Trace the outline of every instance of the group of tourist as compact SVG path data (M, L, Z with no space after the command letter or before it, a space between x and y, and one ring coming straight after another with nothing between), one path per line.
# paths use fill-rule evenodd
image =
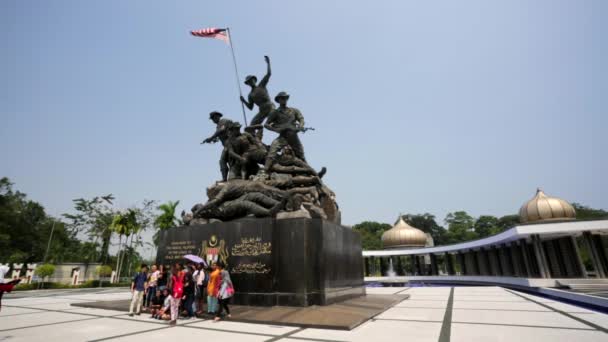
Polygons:
M141 265L140 271L133 277L131 287L132 297L129 312L129 316L138 315L143 311L149 312L152 318L170 321L170 325L175 325L178 318L185 319L204 316L205 314L213 316L215 321L219 321L223 316L223 310L227 318L231 317L228 304L235 291L229 273L225 268L224 262L213 262L210 267L203 263L188 262L185 266L179 263L173 264L168 272L169 267L153 265L149 270L147 265ZM206 302L206 311L203 309Z

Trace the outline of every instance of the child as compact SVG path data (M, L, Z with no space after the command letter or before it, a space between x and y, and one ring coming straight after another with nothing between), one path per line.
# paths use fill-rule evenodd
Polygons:
M165 296L162 308L158 310L158 311L153 317L157 319L164 320L170 320L171 301L172 301L171 291L169 289L165 288L163 291L163 296Z
M150 311L152 315L152 317L161 309L164 303L165 298L160 290L156 290L154 295L151 299L148 308Z

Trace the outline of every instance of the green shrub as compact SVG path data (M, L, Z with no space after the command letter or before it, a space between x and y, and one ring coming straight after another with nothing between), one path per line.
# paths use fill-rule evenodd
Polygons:
M55 266L51 264L44 264L37 267L35 272L39 277L43 279L47 277L49 277L53 274L55 270Z
M100 265L102 266L97 266L96 271L97 275L98 275L101 277L107 277L111 276L112 270L111 266L107 265Z

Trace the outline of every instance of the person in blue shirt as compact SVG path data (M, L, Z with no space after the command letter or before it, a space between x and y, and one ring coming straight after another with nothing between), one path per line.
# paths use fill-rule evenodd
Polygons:
M133 277L131 285L132 298L129 312L129 316L134 316L134 309L136 306L136 314L140 316L143 297L147 284L148 275L147 273L148 269L147 265L143 264L141 266L141 271L139 272Z

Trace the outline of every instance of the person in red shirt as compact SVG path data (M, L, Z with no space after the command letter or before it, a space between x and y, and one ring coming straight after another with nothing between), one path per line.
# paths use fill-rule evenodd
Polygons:
M179 315L179 311L180 303L184 294L184 274L182 270L182 266L180 264L176 263L172 269L172 275L171 280L172 288L171 311L171 318L170 325L176 325L176 321Z
M7 274L9 270L9 266L0 266L0 312L1 310L1 302L4 292L8 292L10 293L13 289L21 280L22 279L17 279L4 283L4 278L5 274Z

